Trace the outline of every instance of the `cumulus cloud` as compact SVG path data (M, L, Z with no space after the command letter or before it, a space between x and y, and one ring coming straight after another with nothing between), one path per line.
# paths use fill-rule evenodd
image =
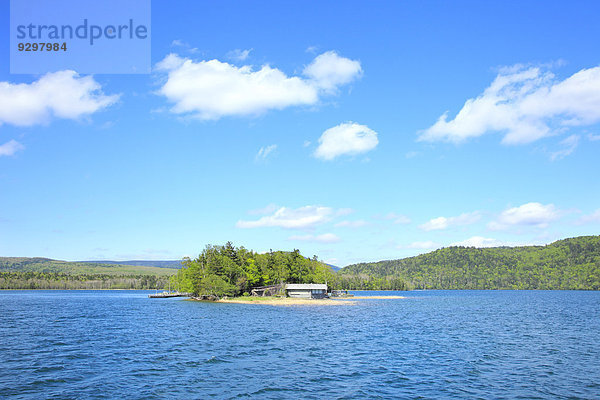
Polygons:
M325 160L332 160L343 155L355 155L367 152L373 150L378 144L377 133L366 126L351 122L346 122L326 130L321 136L318 141L319 145L314 153L315 157Z
M244 61L248 58L250 53L253 49L239 50L241 49L235 49L229 52L228 52L226 56L230 59L236 61Z
M266 160L266 159L271 153L277 149L277 145L273 144L274 145L264 146L266 147L261 147L255 157L255 161L258 162Z
M512 226L530 226L544 228L548 226L550 222L554 221L560 217L560 211L552 204L543 205L543 204L536 202L530 202L517 207L510 208L502 212L496 220L489 223L488 228L492 230L501 230L506 229Z
M352 221L346 220L335 224L335 227L339 227L356 228L362 227L368 225L368 222L367 222L363 220L356 220Z
M319 235L293 235L288 238L288 240L301 241L321 243L336 243L340 241L340 238L336 235L332 233L326 233Z
M579 144L580 136L576 135L572 135L559 142L562 147L561 149L551 153L549 158L553 161L561 159L573 153Z
M550 72L540 67L531 67L515 66L502 69L488 88L480 96L467 100L462 108L453 119L448 119L448 112L444 113L437 122L419 135L419 141L441 141L460 142L492 132L504 133L503 144L519 144L528 143L558 133L568 127L589 125L600 122L600 67L584 69L561 81Z
M452 217L440 217L434 218L418 227L426 231L437 230L441 230L446 229L452 226L456 226L467 225L472 224L480 220L481 216L479 212L475 211L477 212L465 213L458 216Z
M11 156L15 154L17 152L24 149L25 147L20 143L14 140L10 140L9 142L5 143L2 145L0 145L0 156Z
M0 124L4 123L19 126L30 126L49 122L51 118L78 119L101 110L115 103L118 99L119 95L104 95L101 90L101 85L90 76L81 77L74 71L67 70L46 74L38 80L31 83L14 84L9 82L0 82Z
M451 244L451 246L478 247L476 248L488 247L492 247L503 246L502 242L492 238L487 238L479 236L474 236L462 241L456 242Z
M330 207L316 206L305 206L294 209L293 208L281 207L272 214L264 216L257 220L249 221L239 220L235 227L242 228L277 227L289 229L305 229L312 228L330 220L340 213Z
M175 54L170 54L156 65L157 70L167 74L167 79L158 92L175 105L170 109L173 113L192 116L204 120L214 120L229 116L253 116L262 114L270 110L277 110L295 106L315 105L322 95L333 92L340 86L360 77L360 70L351 75L346 64L356 62L336 55L332 56L325 53L315 59L305 70L305 76L289 76L280 70L264 64L260 69L254 69L251 65L237 66L214 59L206 61L194 61L188 58L183 58ZM318 58L327 55L323 60Z
M358 78L362 75L362 70L360 62L339 56L335 51L328 51L318 56L305 68L303 72L313 83L317 87L329 92L335 92L341 86L349 83Z

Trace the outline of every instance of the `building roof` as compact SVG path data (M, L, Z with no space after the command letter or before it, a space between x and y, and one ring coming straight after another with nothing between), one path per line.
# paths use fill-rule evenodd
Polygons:
M327 290L327 284L287 284L286 286L286 290L288 290L292 289L296 290L300 289L301 290L305 290L320 289Z

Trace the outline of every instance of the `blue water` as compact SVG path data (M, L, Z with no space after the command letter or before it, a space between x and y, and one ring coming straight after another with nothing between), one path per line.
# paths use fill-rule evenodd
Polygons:
M406 295L407 299L361 300L355 306L301 306L283 307L193 302L180 299L148 299L146 291L0 291L0 398L31 399L49 398L64 399L204 399L208 398L315 399L413 398L508 399L600 398L600 292L516 291L457 291L361 292L367 294Z

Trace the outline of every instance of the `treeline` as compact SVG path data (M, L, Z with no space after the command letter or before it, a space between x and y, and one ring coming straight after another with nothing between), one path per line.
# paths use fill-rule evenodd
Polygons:
M95 262L72 262L42 258L8 257L0 257L0 271L36 272L51 273L61 273L73 275L113 275L117 276L146 275L169 276L176 272L176 268L167 268L144 265L110 264L106 264ZM147 263L151 264L154 262L150 261Z
M60 289L64 290L73 289L87 289L91 290L110 289L161 289L168 286L169 281L169 276L141 275L125 275L85 274L75 275L63 273L47 272L38 272L4 271L0 273L0 289Z
M241 295L249 292L253 287L284 283L327 283L331 289L367 290L456 289L555 289L600 290L600 236L585 236L558 241L546 246L534 246L483 248L451 247L409 258L351 265L336 273L314 256L310 259L302 256L297 249L291 252L276 251L260 254L242 247L234 247L231 241L222 246L207 246L196 259L183 259L183 268L179 270L136 266L103 266L43 259L0 258L0 289L157 289L169 288L192 293L219 297Z
M319 283L334 282L336 275L326 264L319 261L315 255L312 259L303 257L297 249L291 252L273 251L264 254L260 254L242 247L234 247L231 241L222 246L208 245L196 259L184 259L182 268L171 279L171 287L175 287L182 292L188 292L200 295L220 297L241 295L250 291L253 287L284 283Z
M543 246L480 248L454 247L445 248L411 258L370 263L362 263L348 266L339 271L339 282L348 282L348 288L357 289L367 286L368 289L384 289L393 282L403 282L406 289L555 289L600 290L600 236L584 236L559 241Z

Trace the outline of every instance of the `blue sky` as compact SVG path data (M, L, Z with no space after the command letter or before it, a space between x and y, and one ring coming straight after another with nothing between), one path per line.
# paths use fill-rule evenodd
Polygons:
M600 227L600 59L598 2L467 2L304 2L216 2L152 1L152 74L142 75L81 74L57 70L39 75L9 74L8 29L0 31L0 188L0 256L40 256L70 260L103 259L171 259L197 255L205 245L230 241L258 251L300 249L302 253L342 266L356 262L406 257L454 244L482 246L544 244L561 238L599 233ZM1 25L9 26L9 5L2 1Z

